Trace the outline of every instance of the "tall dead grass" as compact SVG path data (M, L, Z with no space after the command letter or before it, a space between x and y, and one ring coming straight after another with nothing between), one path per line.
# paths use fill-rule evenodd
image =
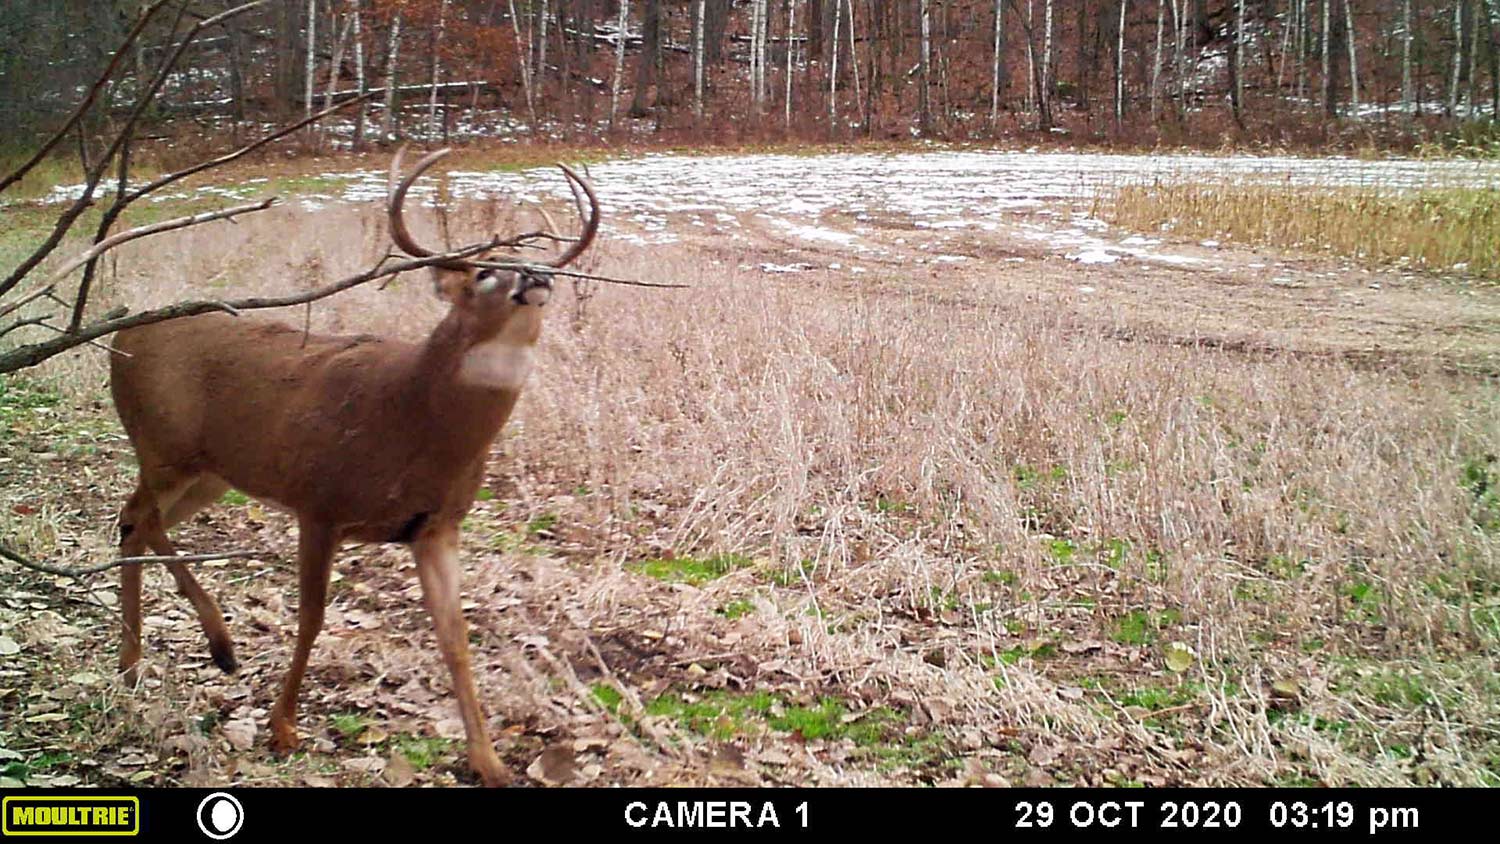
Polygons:
M1408 191L1377 187L1345 187L1247 183L1228 179L1124 186L1100 202L1107 220L1142 232L1160 230L1188 238L1217 238L1251 244L1320 252L1377 263L1441 271L1458 270L1489 279L1500 278L1500 188L1431 188Z
M942 729L985 736L1019 728L1063 744L1134 748L1195 782L1495 783L1500 696L1492 670L1500 628L1500 545L1471 477L1500 443L1500 404L1489 386L1433 372L1416 376L1354 367L1346 362L1117 340L1118 331L1083 320L1066 300L1009 298L973 290L940 302L925 285L851 291L714 264L685 250L605 248L598 259L604 272L694 283L686 292L597 289L584 306L566 294L554 302L538 368L499 449L497 469L530 485L586 490L602 573L666 549L735 551L772 559L787 575L781 587L756 592L761 607L750 646L822 682L927 709ZM272 213L224 231L184 233L166 253L136 250L99 305L169 299L187 290L286 289L361 263L384 247L374 215L338 208L289 221ZM411 278L382 293L371 286L311 310L313 329L420 336L439 315L425 284ZM1125 697L1149 684L1190 683L1188 714L1165 727ZM75 390L98 392L101 362L91 357L52 370ZM1169 641L1189 646L1196 658L1179 678L1162 662ZM613 588L589 593L587 610L604 616L630 593ZM643 520L661 525L650 545L631 545ZM1143 193L1126 193L1126 216L1154 207ZM1168 201L1219 202L1206 190L1168 194ZM483 208L454 226L503 222ZM1038 641L1081 656L1047 661ZM1104 648L1119 664L1083 658Z

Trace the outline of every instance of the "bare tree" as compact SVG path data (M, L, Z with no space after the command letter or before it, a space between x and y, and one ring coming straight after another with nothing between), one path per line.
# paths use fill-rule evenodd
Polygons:
M1402 65L1401 72L1403 109L1410 114L1414 114L1412 79L1412 66L1411 62L1413 38L1411 16L1411 0L1402 0L1402 17L1401 21L1402 41Z
M784 112L784 128L789 132L791 124L793 83L793 67L795 51L795 41L790 35L796 32L796 22L797 0L789 0L788 7L788 21L787 28L788 36L786 56L785 85Z
M1114 119L1117 132L1122 127L1124 112L1124 58L1123 58L1128 0L1119 0L1119 11L1115 68L1114 103Z
M1001 94L1004 39L1003 26L1003 0L995 0L993 7L993 41L992 64L990 121L992 128L997 121Z
M1331 21L1330 0L1322 0L1322 18L1321 71L1322 99L1325 112L1327 116L1332 117L1336 116L1336 109L1333 97L1333 78L1330 47L1332 30Z
M351 12L357 95L361 98L365 97L368 91L368 82L365 69L362 26L362 0L355 0ZM366 128L366 108L362 104L356 113L354 132L352 144L355 151L363 150Z
M705 0L697 0L695 8L693 39L694 81L694 117L701 121L704 113L704 36L706 4ZM791 14L795 14L795 0L793 0L793 9ZM790 56L788 77L790 80Z
M1452 57L1452 67L1445 116L1452 118L1457 110L1459 94L1460 76L1462 66L1463 40L1462 0L1454 0L1453 7L1453 37L1454 43Z
M1360 107L1359 88L1359 76L1356 49L1356 33L1351 5L1351 0L1344 0L1345 22L1345 40L1348 57L1351 83L1350 94L1351 115L1358 120Z
M1160 119L1160 79L1162 68L1163 33L1166 8L1166 0L1158 0L1155 48L1152 70L1151 85L1151 110L1153 123Z
M317 15L317 0L308 0L307 6L306 63L304 82L304 117L310 116L313 109L316 51Z
M619 0L619 14L617 26L615 62L611 88L611 102L609 122L609 127L612 132L616 125L623 76L625 48L627 32L629 0Z
M396 140L399 128L397 116L398 58L402 25L402 16L399 8L393 15L388 42L386 64L383 137L388 141Z
M919 64L920 74L919 97L919 123L921 134L930 135L932 131L932 125L930 101L930 67L931 45L929 0L920 0L919 12L920 16L921 35Z
M830 134L835 133L835 122L837 118L837 96L838 64L840 49L839 41L841 16L839 0L834 0L833 31L829 80L828 114L829 130Z
M438 18L432 34L432 44L430 70L430 85L427 130L427 137L432 140L438 136L438 98L443 68L441 55L446 27L446 19L448 0L440 0Z
M1052 126L1051 91L1052 82L1051 71L1053 48L1053 15L1054 5L1053 0L1046 0L1044 16L1044 34L1039 104L1040 108L1041 128L1049 130Z

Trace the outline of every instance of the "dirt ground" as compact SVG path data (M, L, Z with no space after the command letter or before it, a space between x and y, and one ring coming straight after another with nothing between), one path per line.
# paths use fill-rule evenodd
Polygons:
M465 595L477 675L502 757L529 784L989 785L1496 784L1500 742L1494 727L1497 596L1494 534L1447 526L1470 508L1453 466L1495 443L1494 379L1500 374L1500 288L1228 245L1173 244L1194 265L1136 258L1086 265L1028 237L1024 213L991 229L931 230L909 219L826 215L819 224L859 242L802 238L759 218L676 213L672 246L604 245L601 271L695 283L684 295L602 289L584 306L564 295L542 341L550 350L494 452L484 493L465 527ZM199 564L199 577L228 614L241 668L230 677L213 667L191 610L162 571L147 572L144 679L132 689L114 678L115 576L78 581L0 569L0 782L40 785L470 784L457 714L408 556L396 546L346 548L301 699L302 752L281 760L268 751L266 718L295 633L294 527L286 515L236 496L177 530L181 550L265 549L256 559ZM132 484L130 451L107 400L100 352L9 382L0 396L0 528L40 557L76 563L108 559L116 510ZM439 312L416 283L316 311L321 328L419 334ZM1464 573L1463 595L1423 591L1421 571L1447 564ZM1108 424L1139 425L1114 445L1157 458L1089 457ZM319 224L365 245L379 240L360 210ZM174 288L133 287L155 264L133 252L117 289L168 297ZM176 248L211 265L235 246L183 237ZM351 256L286 259L292 273L315 278ZM1273 432L1259 459L1225 452L1249 430ZM289 209L240 238L308 223ZM1304 482L1328 505L1293 505ZM972 454L989 448L1001 456L984 475ZM187 287L218 282L182 269ZM277 288L278 263L258 283Z

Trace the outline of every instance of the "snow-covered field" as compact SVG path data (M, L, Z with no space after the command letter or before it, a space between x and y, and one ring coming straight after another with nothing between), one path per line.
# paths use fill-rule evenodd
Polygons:
M871 219L902 219L921 229L942 230L1016 228L1020 235L1084 263L1109 263L1127 256L1187 264L1200 259L1159 252L1157 241L1133 232L1115 232L1088 215L1089 201L1101 192L1132 184L1201 179L1310 185L1379 187L1394 190L1440 186L1500 186L1500 163L1477 161L1368 160L1238 156L1136 155L974 151L935 151L894 154L843 153L816 155L650 155L595 164L588 168L604 206L607 225L618 239L640 243L668 243L677 239L668 220L685 215L707 218L731 230L745 214L763 218L772 229L802 240L837 244L857 253L868 250L860 243ZM456 197L499 197L528 201L569 199L566 184L551 167L518 171L449 171L450 191ZM361 170L323 175L329 189L298 198L311 211L329 202L377 202L385 199L387 173ZM258 194L264 188L252 182L237 186L204 188L199 191L240 199ZM427 179L412 191L418 201L430 201L436 181ZM78 193L74 188L58 190L57 199Z

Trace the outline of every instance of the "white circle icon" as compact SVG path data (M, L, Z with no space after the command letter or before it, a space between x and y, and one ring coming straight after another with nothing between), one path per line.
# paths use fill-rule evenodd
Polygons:
M214 840L226 840L237 834L241 829L244 818L244 809L236 798L225 792L215 792L205 797L200 803L197 810L197 824L204 835Z

